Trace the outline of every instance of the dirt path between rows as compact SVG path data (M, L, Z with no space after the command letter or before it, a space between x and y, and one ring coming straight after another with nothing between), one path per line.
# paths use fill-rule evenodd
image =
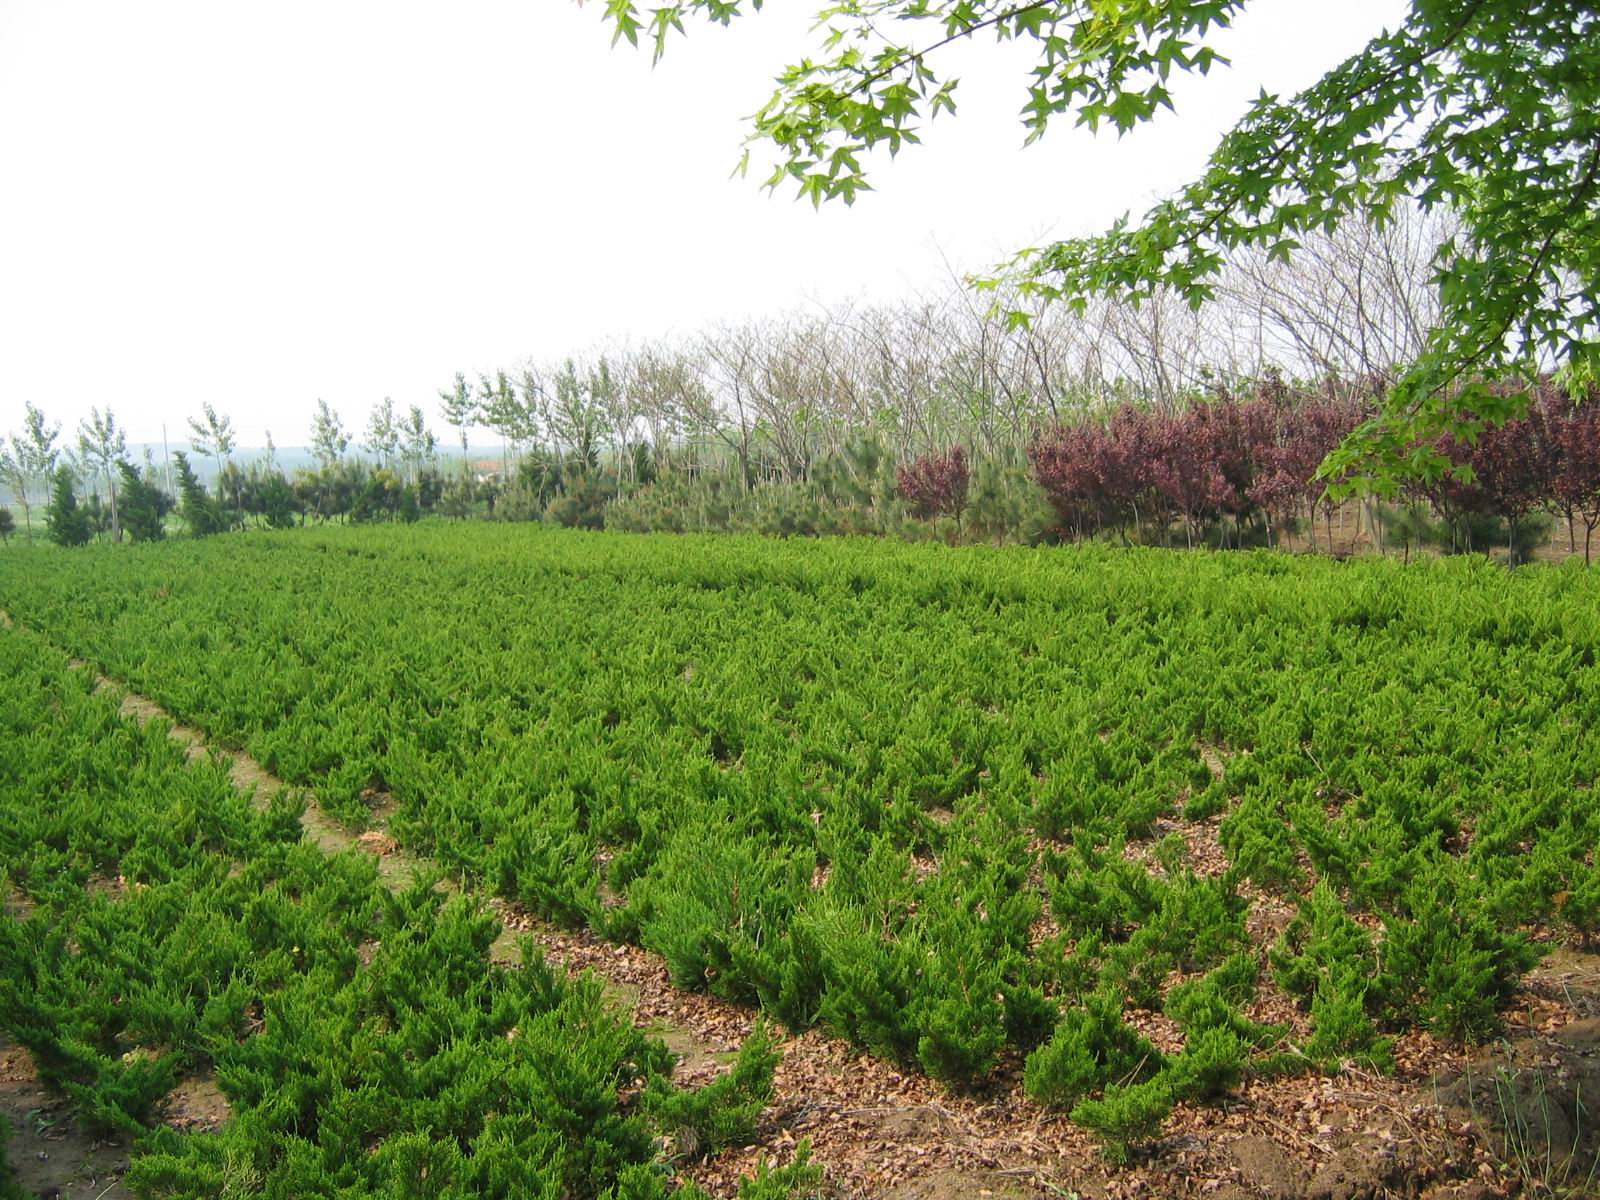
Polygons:
M810 1138L833 1196L866 1200L954 1200L958 1197L1079 1197L1083 1200L1197 1197L1282 1200L1477 1200L1521 1194L1523 1181L1500 1164L1492 1117L1473 1106L1441 1106L1440 1080L1473 1079L1465 1056L1418 1032L1401 1036L1394 1077L1350 1071L1341 1076L1247 1081L1223 1103L1179 1106L1160 1142L1126 1169L1105 1166L1090 1135L1021 1095L1021 1061L1008 1061L984 1091L959 1096L815 1030L784 1039L774 1102L762 1117L758 1144L685 1166L679 1174L728 1197L760 1161L786 1162L801 1139ZM485 898L507 926L492 952L499 961L514 962L518 937L531 935L551 961L574 973L592 969L635 1024L660 1036L681 1057L676 1077L690 1086L714 1077L754 1026L751 1010L673 987L662 960L636 946L608 944L590 934L561 931L502 898ZM76 1135L65 1103L42 1094L24 1052L0 1040L0 1109L13 1119L12 1160L25 1169L46 1140L49 1171L29 1171L25 1179L40 1195L119 1200L126 1154ZM305 836L329 854L350 850L374 855L384 884L400 888L432 864L405 852L386 831L380 802L373 828L356 836L317 807L313 793L280 780L243 752L208 747L201 732L174 720L165 710L74 658L73 666L95 675L97 689L118 695L122 713L142 723L160 719L193 761L210 756L225 762L236 785L263 803L282 789L306 796ZM1523 1059L1556 1045L1567 1028L1581 1034L1600 1010L1600 957L1562 952L1533 973L1509 1020ZM181 1128L208 1128L226 1119L226 1101L204 1081L188 1081L169 1101L167 1121ZM1476 1063L1478 1080L1493 1075L1494 1061ZM1581 975L1595 990L1574 992L1570 980ZM1587 1040L1574 1061L1594 1054ZM0 610L0 629L13 624Z

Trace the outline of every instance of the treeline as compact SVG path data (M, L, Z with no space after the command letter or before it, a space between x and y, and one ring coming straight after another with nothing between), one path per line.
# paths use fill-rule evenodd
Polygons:
M62 545L81 545L96 537L147 542L166 536L170 516L178 517L185 532L199 537L253 527L282 529L311 520L416 520L429 511L465 517L484 499L470 477L447 479L439 468L436 441L416 406L404 421L396 421L390 401L380 406L389 429L374 462L346 456L351 438L329 406L320 402L312 433L316 466L287 473L277 466L269 437L266 459L242 467L231 458L236 449L231 419L206 403L202 417L191 420L191 450L215 460L213 486L202 484L186 452L176 451L167 464L157 465L147 449L142 467L129 462L125 433L109 408L80 423L76 446L57 447L61 431L33 404L27 404L23 429L0 448L0 478L23 509L25 530L32 537L34 497L43 494L43 526L52 540ZM15 513L0 508L0 528L7 536L16 529Z
M1449 226L1413 215L1381 230L1353 227L1316 242L1290 264L1236 258L1214 303L1196 311L1161 296L1138 309L1045 307L1023 322L1006 318L1024 299L1005 295L993 309L962 286L900 305L836 307L710 329L694 336L456 377L438 396L437 412L461 443L460 471L440 465L438 441L420 405L374 404L356 447L338 412L320 399L309 436L315 467L282 471L269 436L266 459L241 469L231 419L210 404L189 421L191 453L212 462L212 488L201 487L185 459L128 467L125 440L109 410L81 423L75 448L56 453L58 432L32 404L0 463L31 534L31 494L67 505L81 491L84 517L50 521L71 539L160 536L174 512L191 533L331 520L411 520L432 512L637 530L734 530L786 535L854 533L1035 543L1100 536L1170 545L1336 545L1316 466L1372 410L1395 374L1420 350L1435 317L1427 265ZM1518 558L1564 518L1569 550L1591 535L1593 426L1545 384L1531 416L1447 452L1460 476L1418 480L1388 503L1364 502L1356 514L1363 540L1380 548L1509 549ZM473 431L489 430L502 442L498 457L472 464ZM125 496L160 520L127 521Z
M431 455L372 463L333 451L320 466L286 475L270 463L222 464L213 490L202 486L184 453L176 453L174 491L162 490L152 466L141 471L119 457L106 500L97 491L79 505L71 466L57 466L45 522L56 542L79 545L96 535L140 541L162 537L172 514L194 535L326 521L415 521L425 514L550 522L574 527L651 532L751 532L781 536L859 534L1036 544L1090 539L1220 548L1282 545L1292 532L1299 546L1335 552L1334 515L1317 469L1330 451L1374 409L1332 384L1292 385L1271 371L1246 389L1216 387L1178 408L1165 409L1128 402L1038 431L1021 453L980 457L962 443L900 460L877 439L861 434L815 459L802 479L745 479L735 459L660 462L650 444L638 444L625 460L614 454L567 457L542 446L523 452L507 472L445 474ZM1457 471L1410 480L1389 500L1364 499L1355 515L1371 545L1405 554L1425 545L1449 552L1506 550L1509 561L1520 561L1560 523L1569 550L1592 560L1594 531L1600 524L1600 396L1579 400L1548 377L1535 390L1527 416L1484 428L1474 442L1441 442L1437 447Z

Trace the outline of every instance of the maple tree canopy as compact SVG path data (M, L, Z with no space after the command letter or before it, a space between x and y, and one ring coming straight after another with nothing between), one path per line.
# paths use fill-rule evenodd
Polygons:
M1302 235L1353 220L1386 221L1402 206L1447 207L1459 216L1460 232L1440 247L1435 264L1442 316L1423 353L1391 387L1380 412L1328 456L1324 478L1390 493L1400 477L1453 470L1434 444L1440 431L1466 438L1527 408L1526 392L1484 384L1557 365L1580 388L1600 377L1600 300L1600 25L1594 5L1573 0L1414 0L1398 30L1384 31L1297 96L1262 95L1217 145L1203 173L1134 221L1125 217L1101 234L1025 249L1004 269L1030 295L1081 307L1095 294L1135 304L1164 288L1204 305L1231 250L1250 247L1291 259ZM1124 132L1172 107L1168 88L1174 72L1205 73L1223 59L1208 42L1247 7L1248 0L1050 0L1023 4L973 0L840 0L817 12L819 52L782 70L771 98L752 118L751 140L776 152L768 187L792 180L812 202L853 199L869 187L863 162L870 150L915 144L924 120L957 108L956 79L940 72L940 49L979 35L1036 44L1021 116L1032 142L1058 117ZM630 0L604 0L615 40L652 42L657 58L691 19L723 23L762 7L761 0L690 0L644 9Z

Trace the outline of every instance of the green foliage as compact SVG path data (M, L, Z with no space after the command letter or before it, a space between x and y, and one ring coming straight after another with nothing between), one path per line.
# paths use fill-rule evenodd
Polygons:
M1181 1054L1171 1060L1164 1076L1175 1100L1209 1100L1226 1095L1234 1089L1242 1079L1250 1047L1234 1030L1224 1025L1213 1025L1191 1033Z
M716 1154L729 1147L746 1144L754 1139L757 1120L772 1098L774 1072L782 1056L773 1043L771 1031L759 1022L740 1050L731 1068L705 1087L692 1091L677 1091L665 1077L655 1077L640 1096L641 1108L675 1147L680 1157L693 1158Z
M1382 1006L1382 989L1373 984L1378 972L1377 955L1370 935L1350 917L1329 884L1319 883L1272 951L1271 958L1276 979L1289 992L1309 1004L1313 1022L1313 1037L1306 1051L1311 1058L1331 1067L1348 1058L1382 1068L1390 1066L1392 1039L1380 1037L1369 1013Z
M1089 1129L1101 1138L1103 1154L1113 1163L1127 1164L1138 1146L1158 1138L1166 1119L1171 1113L1173 1097L1165 1076L1138 1083L1116 1083L1107 1087L1102 1098L1082 1100L1071 1110L1071 1120Z
M70 1096L86 1126L126 1137L132 1149L128 1185L142 1196L249 1194L296 1195L665 1196L650 1124L621 1095L642 1080L641 1106L721 1140L740 1135L769 1096L776 1054L763 1030L749 1042L730 1074L701 1092L680 1093L669 1083L670 1054L611 1009L598 980L548 968L528 941L515 970L488 961L499 923L468 898L448 897L426 878L393 895L381 888L371 859L349 853L328 857L301 839L299 803L277 796L259 808L234 789L221 759L189 763L158 722L142 728L120 717L115 695L103 695L34 635L11 630L0 637L0 870L32 905L26 918L0 923L0 1028L32 1053L43 1078ZM191 1135L148 1124L177 1078L209 1068L232 1109L221 1132Z
M611 472L595 467L580 470L568 469L564 475L562 490L550 503L546 511L548 518L555 523L570 528L597 530L605 528L607 505L617 496L617 480Z
M179 496L179 512L188 527L191 536L203 537L222 532L226 527L226 522L219 508L200 483L183 452L179 451L172 455L177 465Z
M1163 1065L1162 1056L1152 1043L1123 1021L1121 1001L1103 991L1087 997L1081 1006L1063 1011L1051 1039L1027 1057L1023 1084L1030 1099L1054 1107L1072 1107L1088 1094L1117 1083L1154 1077Z
M1409 917L1393 916L1386 921L1382 980L1392 1019L1414 1021L1442 1035L1471 1042L1485 1042L1501 1028L1498 1013L1522 975L1541 957L1523 930L1500 928L1475 898L1478 891L1464 869L1440 865L1411 887L1404 901Z
M274 470L264 473L257 486L255 499L257 509L265 519L270 529L287 529L294 526L297 507L293 489L280 472Z
M28 1195L17 1180L15 1169L9 1160L7 1152L13 1129L5 1116L0 1116L0 1200L29 1200Z
M798 1145L791 1161L781 1167L772 1167L764 1160L759 1163L755 1174L741 1182L738 1194L739 1200L813 1200L822 1195L821 1187L823 1180L822 1169L810 1162L810 1141L806 1138Z
M323 400L319 398L311 432L310 447L321 469L325 470L339 464L349 443L349 435L344 429L338 414Z
M1369 997L1374 991L1371 982L1344 964L1337 964L1317 980L1310 1007L1314 1034L1305 1047L1306 1056L1332 1071L1347 1059L1380 1070L1391 1070L1393 1038L1380 1036L1369 1013Z
M1181 1025L1185 1034L1185 1051L1168 1062L1165 1077L1176 1099L1212 1099L1226 1094L1237 1086L1257 1052L1270 1049L1280 1041L1286 1030L1252 1021L1243 1016L1239 1007L1254 994L1257 968L1253 955L1239 951L1206 975L1177 985L1167 995L1163 1010Z
M818 1025L957 1087L980 1086L1019 1051L1030 1056L1024 1083L1045 1102L1071 1107L1135 1070L1184 1099L1217 1095L1248 1074L1386 1061L1387 1038L1421 1023L1447 1036L1482 1036L1531 955L1522 927L1595 928L1592 791L1600 758L1579 731L1598 701L1590 668L1600 650L1600 577L1574 568L1507 573L1465 560L1336 563L1278 556L1194 556L1094 545L1063 550L575 533L553 527L422 522L171 540L136 554L0 555L0 607L224 742L241 746L338 812L364 813L368 787L394 795L390 828L404 844L558 922L641 944L662 956L678 983L754 1005L796 1031ZM130 1005L39 1007L77 1081L91 1086L136 1047L175 1052L186 1070L239 1015L238 994L182 960L177 944L245 956L227 929L192 918L194 936L140 953L175 980ZM1244 1017L1254 984L1247 878L1292 890L1308 867L1321 880L1269 961L1314 1028L1308 1048ZM44 878L136 877L99 817L75 835L33 808L13 828ZM350 946L311 933L264 876L247 875L213 907L249 903L295 944L343 964ZM1178 806L1215 786L1227 867L1197 852L1207 826L1158 837ZM80 921L106 944L144 945L159 913L141 900ZM1123 1009L1163 1010L1184 1029L1185 1051L1149 1061ZM45 944L27 952L62 989L101 984L102 960L78 961ZM186 824L153 823L134 862L161 864ZM300 903L354 906L349 879ZM47 754L18 793L49 795ZM112 1022L109 1042L73 1032L80 1017ZM1227 767L1218 781L1196 748L1221 747ZM250 970L290 970L267 946Z
M64 466L56 470L52 485L51 499L47 510L46 519L52 541L63 547L82 546L89 541L91 533L87 514L77 503L71 472Z
M1462 224L1434 261L1440 316L1420 357L1397 382L1380 411L1323 465L1330 481L1365 473L1391 494L1402 474L1437 478L1451 466L1432 441L1445 428L1471 435L1527 405L1526 393L1496 393L1471 377L1518 372L1541 352L1569 364L1576 379L1592 378L1600 348L1593 296L1600 279L1600 96L1595 13L1583 0L1493 0L1470 4L1412 4L1403 19L1297 94L1260 97L1218 144L1200 175L1134 222L1123 217L1104 233L1025 251L1010 267L1029 296L1083 307L1097 294L1133 304L1170 291L1197 308L1212 298L1227 255L1241 250L1288 262L1304 241L1354 220L1386 225L1404 206L1450 210ZM955 78L946 74L939 51L981 35L1026 44L1033 58L1020 111L1031 142L1060 117L1122 134L1170 107L1173 72L1205 74L1221 59L1213 43L1247 6L1245 0L1190 0L1160 5L1084 6L1061 0L1015 7L975 5L965 0L887 0L827 7L814 23L823 45L779 72L773 97L752 117L752 136L776 156L767 186L791 182L813 203L836 198L850 204L865 189L869 152L916 144L928 119L956 109ZM605 8L618 40L649 39L658 58L691 14L723 24L759 2L688 0L643 11L631 0L613 0Z
M123 527L135 542L160 540L164 535L163 498L154 485L146 481L136 469L125 461L118 464L121 479L120 516Z

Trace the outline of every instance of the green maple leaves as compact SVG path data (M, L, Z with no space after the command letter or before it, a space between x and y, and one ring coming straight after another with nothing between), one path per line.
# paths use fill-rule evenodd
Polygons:
M1362 427L1325 464L1324 477L1341 493L1365 486L1392 493L1400 476L1444 470L1428 444L1442 431L1471 436L1482 420L1502 420L1526 407L1525 397L1485 412L1462 382L1566 364L1579 380L1593 376L1600 354L1600 19L1582 0L1415 0L1405 20L1293 98L1263 95L1219 143L1202 175L1134 222L1124 218L1099 236L1066 240L1023 252L1002 269L1023 282L1025 295L1082 309L1094 295L1133 304L1171 290L1198 308L1212 299L1218 275L1234 250L1262 247L1270 260L1289 262L1306 232L1331 231L1348 219L1385 223L1401 205L1450 208L1462 218L1464 236L1443 246L1435 263L1442 316L1421 357L1393 383L1380 416ZM1170 107L1173 73L1205 73L1223 58L1206 40L1241 14L1248 0L1053 0L1009 4L983 0L840 0L817 12L823 54L799 60L778 77L773 95L752 117L750 140L776 151L768 188L791 181L813 205L866 192L869 151L916 144L924 121L956 110L955 86L936 66L942 48L983 34L1037 45L1020 117L1030 144L1059 116L1125 133ZM690 15L726 24L746 7L737 0L693 0L641 13L632 0L606 0L606 19L631 43L648 29L658 58Z

